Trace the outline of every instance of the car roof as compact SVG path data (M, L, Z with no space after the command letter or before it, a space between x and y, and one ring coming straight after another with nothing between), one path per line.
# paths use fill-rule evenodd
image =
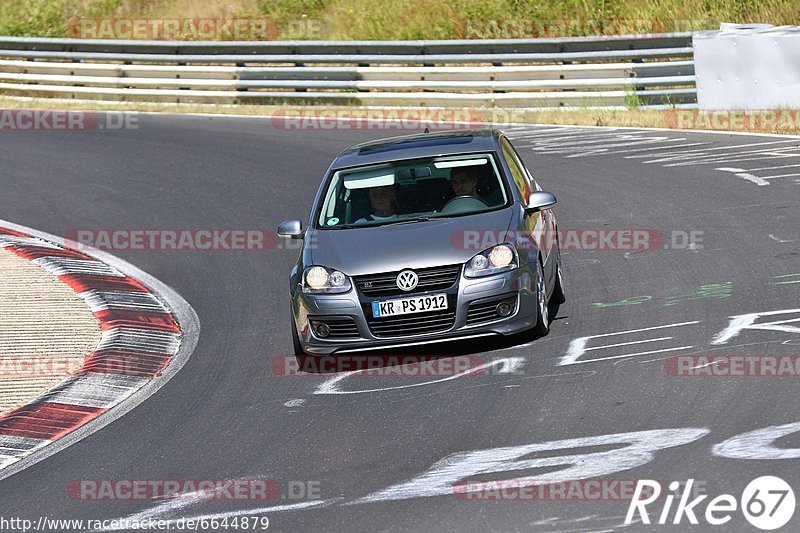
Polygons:
M337 169L400 160L479 152L491 152L497 149L498 137L501 133L497 130L491 129L479 130L456 130L444 132L422 133L381 139L358 144L346 149L339 154L332 165L332 169Z

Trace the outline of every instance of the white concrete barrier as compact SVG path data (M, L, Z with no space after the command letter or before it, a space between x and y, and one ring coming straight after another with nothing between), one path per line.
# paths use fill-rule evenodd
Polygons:
M722 24L720 31L709 31L696 33L693 38L698 107L705 110L758 110L788 108L800 109L800 27L795 26L747 25Z

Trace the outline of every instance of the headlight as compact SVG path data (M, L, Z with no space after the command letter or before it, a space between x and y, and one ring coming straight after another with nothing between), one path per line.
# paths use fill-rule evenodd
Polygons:
M320 266L311 266L304 271L303 278L302 289L304 293L343 293L348 292L351 288L351 284L349 279L346 275L339 271L330 269Z
M479 253L468 262L465 269L465 276L470 277L480 277L511 270L518 268L519 264L517 252L513 245L504 243L492 247Z

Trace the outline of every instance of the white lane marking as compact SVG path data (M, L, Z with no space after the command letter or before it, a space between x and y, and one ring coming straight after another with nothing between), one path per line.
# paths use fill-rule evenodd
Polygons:
M54 441L43 439L39 439L15 436L11 435L0 435L0 468L4 468L19 461L40 449L51 444Z
M119 327L103 331L96 350L113 349L123 349L168 355L176 353L181 345L181 334L163 331L141 329L125 327Z
M673 327L678 327L696 324L700 321L689 321L684 322L630 330L600 334L577 338L572 341L569 346L566 354L562 356L558 366L563 366L572 364L576 361L587 351L586 346L589 339L602 338L611 336L631 334ZM655 342L652 340L644 340L640 342Z
M762 163L766 161L772 161L778 159L800 157L800 154L793 152L783 153L756 151L751 155L750 153L742 154L727 154L721 157L715 157L691 161L666 164L662 166L667 167L698 165L725 164L755 162ZM791 150L796 150L792 147Z
M311 508L315 508L328 506L340 500L342 498L331 498L333 499L306 501L293 503L252 509L246 509L189 517L185 520L208 520L230 518L241 516L255 516L268 513L283 512ZM170 523L177 523L177 520L171 520Z
M767 236L773 240L777 241L779 243L790 243L797 242L797 239L786 240L778 238L774 234L770 234Z
M304 399L292 399L287 401L282 404L286 407L297 407L302 405L307 401Z
M551 441L542 443L486 449L452 454L438 461L426 472L412 479L386 488L345 504L350 505L362 503L456 494L456 487L468 479L480 476L485 479L488 474L494 474L518 487L532 486L584 479L613 474L647 464L654 459L654 452L692 442L709 433L708 428L671 428ZM614 449L591 453L581 453L558 456L548 452L614 445L625 445ZM563 468L536 475L524 476L509 479L507 473L554 467ZM544 452L546 457L522 458L538 452ZM463 484L464 492L470 492L469 484Z
M669 139L669 137L644 137L632 134L610 134L596 135L574 136L569 136L547 139L547 141L542 143L537 143L533 145L533 149L552 150L557 151L568 147L563 144L567 140L570 146L581 146L606 143L617 144L613 141L627 142L634 141L645 141L659 139Z
M532 140L547 139L555 135L575 134L580 135L586 131L578 128L572 128L570 129L546 129L548 130L540 129L535 130L527 129L520 129L516 130L509 135L513 136L515 139L526 140Z
M507 357L509 358L496 359L492 361L453 375L426 382L373 389L368 389L351 391L341 390L338 383L346 378L359 373L371 371L366 369L342 373L330 378L318 386L313 395L331 395L360 394L396 390L431 385L453 380L475 373L494 366L501 366L497 374L513 373L524 365L524 358L520 357Z
M776 159L788 157L799 157L794 152L784 153L796 149L795 147L781 148L782 152L777 152L773 149L741 151L728 154L709 154L693 158L687 158L688 160L669 163L662 165L666 167L701 165L755 161L759 161Z
M620 147L646 145L651 145L671 141L667 138L661 138L659 139L635 139L628 142L622 142L607 144L602 144L585 147L579 150L570 147L566 147L561 150L553 151L553 153L564 152L579 152L565 156L566 158L586 157L598 154L606 154L608 150ZM676 139L677 141L686 139Z
M95 530L93 531L115 531L128 529L128 525L123 522L126 521L129 523L136 522L140 523L175 512L190 506L213 498L215 492L206 490L199 490L186 493L173 499L166 500L154 506L124 517L119 519L119 526Z
M796 314L800 313L800 309L788 309L765 312L731 316L729 325L723 330L715 336L711 343L713 345L719 345L724 344L737 336L744 330L756 330L777 331L787 333L800 333L800 327L787 326L783 324L786 324L800 321L800 318L789 319L770 322L756 323L759 318L767 316L772 316L784 314Z
M588 157L601 154L603 155L618 154L634 152L659 150L665 148L664 143L678 142L686 140L685 138L670 139L668 138L661 138L657 139L650 139L633 141L625 143L621 143L593 146L584 152L570 154L565 156L565 158L571 158ZM641 145L650 145L643 148L623 148L616 151L616 148L632 146L639 146ZM668 149L674 146L667 146Z
M644 144L654 144L667 142L677 142L687 140L684 138L673 139L665 137L644 137L618 136L617 138L609 139L598 139L575 141L572 139L565 139L557 143L534 145L529 147L533 152L544 154L566 154L572 152L586 153L591 156L595 153L603 153L611 149L628 146L636 146ZM673 148L670 146L662 146L659 148Z
M578 361L568 364L580 364L597 362L627 358L658 353L670 352L674 352L691 349L695 346L690 345L686 346L683 346L650 351L640 352L629 354L618 355Z
M520 143L515 140L515 146L519 144L519 149L529 149L536 152L545 153L557 153L571 146L586 145L601 143L610 143L636 140L642 138L637 136L614 134L587 134L585 135L573 135L557 137L551 137L542 141L524 142Z
M552 142L555 140L561 140L575 138L610 137L622 134L628 134L633 135L647 133L642 131L630 131L622 132L612 129L600 132L588 130L581 128L566 129L539 131L534 130L524 133L512 135L514 138L523 139L531 139L535 141L542 139L542 142Z
M512 135L519 148L527 148L535 153L560 155L566 158L588 157L601 155L622 154L627 158L645 159L644 164L660 163L665 167L745 162L769 160L800 157L798 139L774 136L780 140L768 140L743 144L707 147L715 142L676 144L685 141L685 137L654 136L652 129L628 129L606 128L596 131L582 127L561 130L549 128L545 131L526 132L522 129L516 129ZM737 169L736 176L760 186L769 185L769 179L800 177L800 172L761 177L744 169ZM789 168L793 165L776 165L775 168ZM684 134L684 130L673 130ZM641 149L635 146L647 145Z
M707 157L709 152L714 152L728 150L735 150L735 154L742 154L741 149L746 148L772 145L776 144L798 143L798 139L783 140L751 143L747 144L718 146L713 148L708 148L689 150L674 152L667 152L657 159L650 160L648 163L668 162L677 159L685 159L695 157ZM634 159L646 159L652 157L652 155L637 155L628 157ZM771 149L765 149L757 151L767 151Z
M785 165L766 167L762 167L751 169L749 169L751 172L765 170L774 170L778 169L789 168L800 167L800 163L795 165Z
M35 246L57 250L60 248L55 245L38 238L22 237L2 234L0 237L0 247L19 246Z
M711 362L690 367L690 369L694 370L720 364L721 361L711 361Z
M752 174L747 173L744 169L738 168L725 167L715 168L715 170L734 173L734 175L738 177L752 182L760 186L765 186L770 184L761 178Z
M617 151L609 151L604 153L604 155L621 154L640 152L668 149L672 150L678 148L696 146L700 146L714 144L711 142L696 142L679 145L667 146L668 147L661 146L657 146L634 149L625 149ZM679 138L674 140L680 140Z
M124 400L145 384L150 379L115 374L88 372L69 378L44 394L41 399L48 402L89 407L104 408L110 408Z
M786 174L769 176L764 176L763 179L767 180L771 179L780 178L791 177L795 177L800 176L800 173L794 173L790 174Z
M782 425L768 427L741 434L713 446L712 451L714 455L735 459L764 460L789 459L800 459L800 448L778 448L773 445L776 439L795 433L800 432L800 422L795 422Z
M59 276L69 274L93 274L105 276L120 277L125 276L120 271L102 261L95 260L54 257L48 256L35 259L32 262L54 275Z
M744 156L732 154L724 157L717 157L704 159L700 159L693 161L673 163L662 165L666 167L688 166L697 165L740 164L754 162L763 164L766 161L772 161L778 159L799 157L800 154L790 153L785 154L767 153L763 152L750 156Z
M584 351L589 351L609 348L613 348L623 346L646 343L651 342L655 342L672 339L674 337L661 337L661 338L633 341L626 342L609 345L597 346L598 347L585 348Z
M79 294L79 296L85 300L90 309L94 312L110 309L120 309L143 310L164 313L168 313L168 311L155 295L150 293L126 291L90 289Z
M584 517L572 518L551 517L531 522L530 525L535 526L561 526L574 523L577 524L590 521L597 522L607 522L620 520L621 524L611 525L609 529L577 529L565 530L559 529L555 530L547 529L547 530L539 528L538 531L549 533L612 533L618 529L631 527L629 525L642 523L639 518L634 518L631 524L624 524L625 515L604 517L600 515L589 515Z

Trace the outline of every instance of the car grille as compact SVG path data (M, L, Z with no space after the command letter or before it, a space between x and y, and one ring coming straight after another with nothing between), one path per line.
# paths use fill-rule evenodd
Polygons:
M477 301L471 303L468 309L466 324L471 325L487 322L502 318L508 318L498 315L495 308L499 303L504 302L512 306L512 311L508 316L512 316L516 309L517 298L516 294L499 296Z
M382 319L374 319L369 321L370 329L374 336L379 337L391 337L413 335L418 335L446 331L452 327L455 319L455 309L446 311L433 313L421 313L413 315L404 315Z
M455 323L457 295L448 295L448 309L443 311L436 311L379 318L372 318L371 306L367 304L363 306L368 325L374 337L396 337L428 334L449 330Z
M462 264L446 266L414 269L419 279L418 284L413 291L403 291L396 286L396 279L400 271L355 277L355 281L360 291L366 296L386 296L403 295L435 290L441 290L449 288L456 283L461 272Z
M330 328L330 335L323 338L328 339L351 338L359 338L360 336L356 323L352 317L308 317L316 335L317 325L324 323Z

